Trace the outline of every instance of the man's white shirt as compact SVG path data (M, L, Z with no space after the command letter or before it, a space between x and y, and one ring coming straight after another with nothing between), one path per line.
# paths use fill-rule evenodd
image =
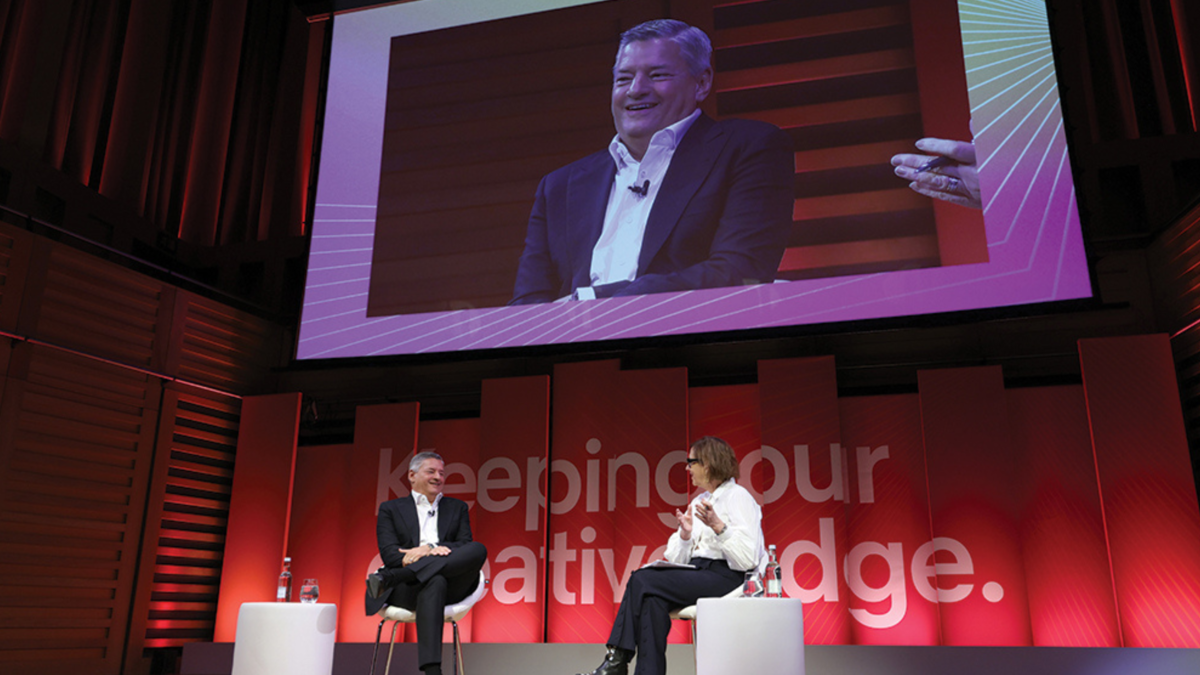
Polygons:
M420 546L438 546L438 534L436 510L439 506L442 495L438 493L432 504L424 494L417 492L412 493L415 502L420 530Z
M647 221L678 144L701 113L698 109L689 116L655 133L641 161L635 160L617 135L610 143L609 151L616 166L616 174L610 193L601 234L593 250L590 271L591 286L635 280ZM575 298L582 299L595 299L593 288L578 288ZM630 187L645 188L646 194L635 193Z

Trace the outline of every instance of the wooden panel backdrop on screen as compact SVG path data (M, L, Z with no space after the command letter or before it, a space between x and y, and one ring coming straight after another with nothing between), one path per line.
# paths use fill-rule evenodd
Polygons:
M954 0L918 3L901 0L782 2L723 2L711 0L623 0L393 38L387 111L368 310L370 316L503 305L509 299L537 181L549 171L606 147L614 132L609 105L611 68L620 31L668 12L708 31L715 44L715 90L702 107L712 116L760 119L779 125L792 136L796 149L795 223L780 270L780 278L793 279L986 261L981 216L938 206L911 191L891 173L891 154L908 151L922 135L969 138L968 117L961 52L950 39L915 50L914 35L958 30ZM935 69L917 74L925 63Z

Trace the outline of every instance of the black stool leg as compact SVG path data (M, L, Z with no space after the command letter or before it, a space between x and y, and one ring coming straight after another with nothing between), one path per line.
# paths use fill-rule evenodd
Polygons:
M462 662L459 629L456 621L451 621L453 630L452 660L454 664L454 671L455 675L459 675L460 669L462 669Z
M378 625L377 632L370 669L368 675L375 675L375 671L382 629L387 619L382 619Z

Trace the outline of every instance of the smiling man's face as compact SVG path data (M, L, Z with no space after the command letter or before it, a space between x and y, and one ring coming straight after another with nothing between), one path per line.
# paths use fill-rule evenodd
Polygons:
M424 494L431 502L442 492L445 475L444 462L430 458L424 460L417 471L410 470L408 475L412 491Z
M630 42L620 50L614 70L614 80L612 92L612 111L617 134L633 156L640 161L645 152L654 133L683 119L692 113L709 93L712 80L712 69L707 67L697 76L692 75L678 45L669 39L657 38L648 40Z

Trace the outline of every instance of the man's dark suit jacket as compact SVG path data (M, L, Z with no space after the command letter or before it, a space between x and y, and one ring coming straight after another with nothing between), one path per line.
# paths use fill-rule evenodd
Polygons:
M420 545L420 529L415 501L411 495L391 500L380 505L377 520L377 540L381 557L386 567L401 568L404 556L398 549L410 549ZM467 504L460 500L443 495L437 505L437 527L439 544L453 550L472 541L472 537ZM419 580L424 582L436 572L431 563L438 563L438 556L428 556L412 564ZM377 600L366 595L366 614L375 614L388 598L386 594Z
M676 149L648 219L635 280L596 287L597 298L729 286L772 281L786 247L793 219L794 189L794 158L790 138L774 125L746 120L715 121L702 114L691 126ZM611 154L605 149L546 175L538 187L511 305L553 301L589 284L592 252L600 236L616 170Z

